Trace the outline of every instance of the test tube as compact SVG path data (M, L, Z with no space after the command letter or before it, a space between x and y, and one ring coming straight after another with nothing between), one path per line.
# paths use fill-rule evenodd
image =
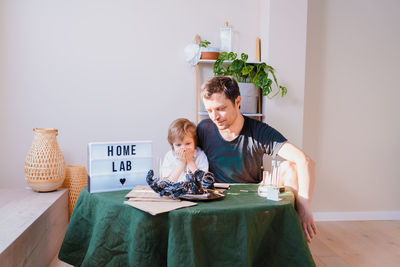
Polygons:
M272 186L275 186L276 174L276 161L274 160L271 161L272 167L272 177L271 181L272 180L271 182Z
M280 186L280 167L281 161L276 161L277 171L277 186Z
M161 158L158 158L159 172L159 177L162 178L162 162Z
M270 184L270 175L269 171L263 171L263 176L262 185L266 185Z

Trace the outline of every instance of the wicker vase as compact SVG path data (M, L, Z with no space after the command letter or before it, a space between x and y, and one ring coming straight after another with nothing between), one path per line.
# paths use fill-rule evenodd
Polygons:
M25 178L29 186L34 190L38 192L46 192L53 191L61 187L65 177L65 163L64 158L58 145L56 137L58 133L57 129L34 128L34 137L32 145L27 155L25 162Z
M70 218L75 204L80 193L82 189L88 185L88 177L86 169L84 166L74 165L67 165L66 168L66 172L65 179L63 185L63 187L68 188L68 200L69 198L68 206L69 212L69 216Z

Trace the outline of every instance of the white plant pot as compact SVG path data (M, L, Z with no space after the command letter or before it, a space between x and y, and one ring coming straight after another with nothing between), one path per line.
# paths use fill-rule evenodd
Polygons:
M256 86L252 83L238 83L241 97L241 101L240 110L243 113L258 113L258 107L259 89L255 87Z

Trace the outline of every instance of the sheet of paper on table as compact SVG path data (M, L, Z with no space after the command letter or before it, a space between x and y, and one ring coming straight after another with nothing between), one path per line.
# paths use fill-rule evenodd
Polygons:
M146 212L155 215L177 209L196 205L198 204L193 202L187 201L183 201L179 199L174 199L167 197L161 197L148 186L138 185L129 192L125 197L130 198L123 203L126 204Z
M126 204L146 212L152 215L156 215L162 213L171 211L177 209L196 205L198 204L193 202L187 201L173 201L175 202L168 201L160 202L148 201L150 202L143 201L139 201L130 200L123 202Z
M159 194L153 191L149 186L141 185L137 185L126 195L124 196L127 198L161 198Z

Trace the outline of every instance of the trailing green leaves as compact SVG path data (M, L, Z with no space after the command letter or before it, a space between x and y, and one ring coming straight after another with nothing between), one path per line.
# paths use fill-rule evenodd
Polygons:
M232 52L221 52L219 57L216 61L213 66L213 71L215 76L233 76L237 82L252 83L257 87L261 88L263 95L271 99L280 93L283 98L287 93L287 88L279 85L272 66L270 66L263 62L261 63L247 63L248 55L244 53L241 54L240 59L237 58L237 54Z

